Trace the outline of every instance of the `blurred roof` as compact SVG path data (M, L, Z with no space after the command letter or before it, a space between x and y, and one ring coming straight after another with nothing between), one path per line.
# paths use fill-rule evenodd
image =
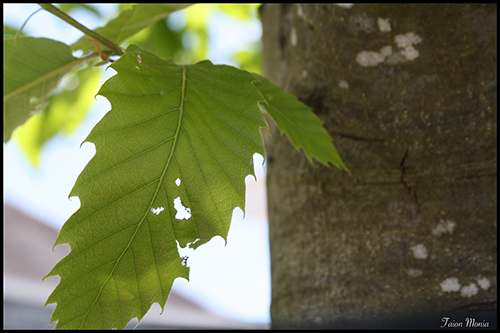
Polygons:
M58 231L41 221L4 202L4 328L49 328L55 325L49 325L50 317L55 305L51 304L44 308L45 301L59 281L59 277L50 277L42 282L43 278L57 262L69 252L69 247L65 245L59 245L51 250L57 236ZM156 303L150 311L136 328L197 328L252 329L266 328L265 326L245 323L216 314L173 290L162 314L159 306ZM133 320L126 328L133 328L137 325L137 320Z

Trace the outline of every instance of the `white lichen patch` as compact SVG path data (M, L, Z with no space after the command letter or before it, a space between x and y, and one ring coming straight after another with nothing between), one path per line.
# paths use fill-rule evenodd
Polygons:
M393 46L389 45L382 47L379 52L373 51L362 51L356 56L356 60L361 66L368 67L375 66L382 63L389 65L393 65L409 61L413 61L421 55L414 45L419 43L424 39L412 32L409 33L395 36L396 52L393 50ZM379 23L379 29L380 27L380 21Z
M296 46L297 44L297 33L295 27L292 27L291 31L291 35L290 38L291 44L292 46Z
M391 31L391 27L389 19L378 18L377 22L379 27L379 30L382 32L389 32Z
M342 80L338 83L338 87L342 89L348 89L349 87L349 85L347 81L343 80Z
M305 19L306 17L302 8L302 5L301 4L297 4L297 14L300 18Z
M407 270L407 274L411 277L418 277L423 275L423 271L420 269L414 269L412 268Z
M366 67L370 67L375 66L385 61L385 56L378 52L372 51L362 51L357 55L356 60L361 66Z
M338 3L334 4L334 5L347 9L351 8L354 4L352 3Z
M158 207L156 208L151 208L151 212L156 215L159 215L164 209L164 207Z
M478 278L477 281L479 286L484 290L488 290L489 289L491 285L491 281L489 279L485 278Z
M450 220L441 220L432 231L433 236L440 236L444 234L452 234L454 231L457 225L456 221Z
M409 32L409 33L397 35L395 38L395 41L399 48L405 48L420 43L422 40L422 38L414 33L415 32Z
M422 38L413 32L408 32L410 33L398 35L395 37L395 41L399 48L401 53L407 60L412 61L416 59L420 55L418 50L416 50L414 46L422 41Z
M414 246L411 249L415 258L420 259L426 259L428 256L428 251L426 247L422 244L418 244Z
M400 52L407 60L412 61L416 59L420 55L419 51L414 48L412 45L401 50Z
M392 55L393 51L393 47L390 45L389 45L382 47L380 50L380 54L384 56L384 57L388 57L388 56Z
M476 285L473 283L469 284L471 285L465 286L463 287L460 292L461 296L464 297L469 298L477 294L478 293L478 289Z
M461 287L461 286L457 278L451 277L453 278L449 278L440 283L441 290L444 292L456 292L460 291Z

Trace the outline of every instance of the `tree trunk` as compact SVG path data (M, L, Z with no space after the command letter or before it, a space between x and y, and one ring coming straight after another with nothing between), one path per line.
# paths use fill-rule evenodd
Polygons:
M466 324L464 315L484 324L496 326L497 262L496 212L497 194L496 38L497 34L496 5L355 5L351 8L335 5L285 5L262 6L265 76L288 92L296 95L320 117L352 175L316 162L312 166L271 123L271 137L268 143L268 197L272 278L272 297L271 316L274 327L418 327L440 328L444 324Z

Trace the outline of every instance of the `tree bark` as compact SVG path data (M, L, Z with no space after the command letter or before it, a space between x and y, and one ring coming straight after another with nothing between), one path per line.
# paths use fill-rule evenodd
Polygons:
M355 5L350 8L334 5L285 5L263 5L260 11L263 24L264 72L270 80L312 107L334 139L334 143L352 175L332 167L309 163L272 124L268 148L268 197L272 282L271 318L274 327L337 327L348 328L417 327L440 328L446 317L465 326L464 315L496 327L497 261L497 189L496 42L497 30L496 5Z

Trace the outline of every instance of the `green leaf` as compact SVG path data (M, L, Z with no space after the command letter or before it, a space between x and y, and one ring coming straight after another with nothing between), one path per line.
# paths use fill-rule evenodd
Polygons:
M47 102L47 98L58 85L62 77L73 70L75 66L81 64L82 60L73 57L70 47L63 43L54 40L43 38L19 37L16 42L14 37L4 37L4 142L9 140L14 129L25 122L34 112L43 109Z
M9 36L15 36L18 32L19 28L12 27L4 24L3 29L3 31L4 37ZM24 36L24 33L22 31L18 34L21 36Z
M105 27L94 29L95 32L117 44L120 44L127 39L142 30L154 24L160 20L166 18L171 12L190 6L186 4L141 4L131 6L131 8L124 10L114 19L108 22ZM87 36L84 36L71 46L74 51L81 49L85 53L89 52L94 50L94 45L89 41Z
M167 24L167 20L160 20L148 28L143 30L128 40L129 43L137 44L141 47L150 51L162 58L166 58L167 57L176 60L178 54L183 52L184 50L182 43L182 31L172 31Z
M47 276L60 275L62 280L46 302L57 304L51 321L58 320L57 328L123 328L134 317L141 319L154 302L164 305L175 277L188 278L189 271L179 256L177 246L196 248L218 234L226 239L234 207L245 208L245 177L253 172L253 153L266 154L259 128L267 126L258 105L264 99L254 84L255 78L250 73L228 66L216 66L208 61L180 66L159 58L135 45L130 45L123 56L110 66L119 73L104 84L99 92L111 102L112 108L85 139L96 144L96 154L78 178L70 195L80 197L82 207L64 224L55 244L69 243L72 251L56 265Z
M295 96L282 91L281 88L273 84L266 78L257 74L253 74L260 82L257 86L269 104L266 111L277 124L281 133L285 132L293 145L300 151L300 146L305 152L307 157L311 163L313 158L323 164L328 166L328 161L342 169L349 171L340 157L336 149L332 143L332 139L325 129L321 120L312 112L311 108L297 100Z
M49 99L48 106L41 112L37 113L28 119L23 125L18 127L13 133L13 137L18 143L30 162L36 167L39 166L42 149L46 143L48 141L57 134L68 135L77 129L87 114L93 101L99 86L101 76L99 70L94 70L91 66L71 74L66 80L67 84L72 89L64 89L60 92L55 92Z

